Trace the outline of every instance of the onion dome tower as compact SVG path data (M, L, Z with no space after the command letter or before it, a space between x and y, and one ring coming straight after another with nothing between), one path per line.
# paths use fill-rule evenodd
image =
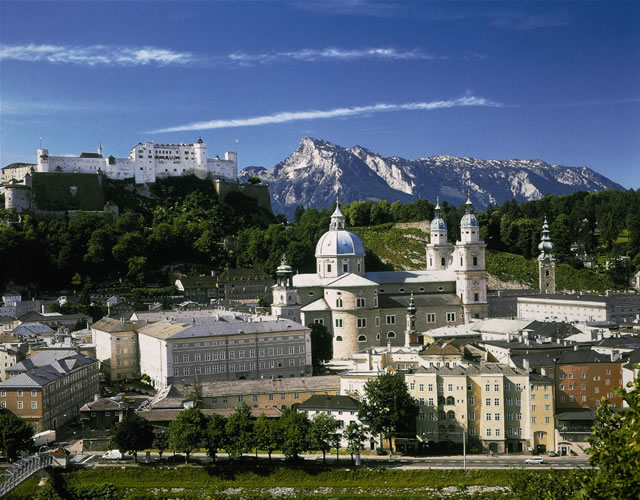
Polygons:
M460 239L456 244L455 266L456 270L456 291L462 302L465 324L475 319L488 318L487 285L487 276L485 258L486 245L479 237L479 222L474 213L473 205L469 194L465 206L465 213L461 219L460 226Z
M276 271L277 278L276 283L272 288L273 302L271 308L273 316L300 322L300 307L297 303L297 291L293 285L293 269L288 263L285 253L283 254L280 265Z
M435 208L434 217L431 222L430 227L430 242L426 248L426 270L446 270L452 263L453 245L448 242L448 232L446 224L442 216L438 197Z
M407 308L406 317L405 342L405 347L409 347L413 343L417 343L416 318L417 309L415 305L414 297L412 292L410 297L409 304Z
M555 267L556 259L553 253L554 245L551 239L551 235L549 226L546 217L545 217L542 229L541 241L538 247L540 253L538 257L539 275L539 289L541 293L551 294L555 293L556 286L555 271Z

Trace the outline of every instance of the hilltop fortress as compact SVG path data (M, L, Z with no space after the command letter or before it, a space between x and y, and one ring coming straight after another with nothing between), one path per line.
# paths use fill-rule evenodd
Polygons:
M2 168L2 187L5 194L5 208L16 213L38 210L53 211L82 210L105 211L105 179L120 180L132 180L136 184L154 183L161 179L191 175L204 179L213 179L221 201L229 191L239 191L250 196L258 192L261 204L270 210L270 200L263 200L265 188L249 190L255 186L235 186L238 181L237 152L225 152L223 160L218 156L207 158L207 146L201 138L193 144L156 144L153 140L138 144L131 149L127 158L105 157L100 145L96 153L82 153L78 156L50 155L48 149L37 149L37 164L15 163Z
M103 172L107 178L120 180L134 178L136 184L153 183L156 179L191 174L203 179L209 176L235 182L238 176L237 152L226 152L224 158L207 158L207 146L201 138L193 144L156 144L151 141L139 143L131 149L128 158L103 157L101 145L96 153L82 153L79 157L59 156L49 155L48 149L37 149L37 172L92 173Z

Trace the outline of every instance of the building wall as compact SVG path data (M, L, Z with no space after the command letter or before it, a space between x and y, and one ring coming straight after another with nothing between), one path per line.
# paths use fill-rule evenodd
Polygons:
M555 379L556 409L561 410L580 408L598 408L601 398L606 398L614 407L622 408L622 399L614 394L612 388L622 386L622 362L600 362L598 363L562 364L556 364L554 381Z
M149 375L157 388L172 384L182 384L193 383L197 377L201 382L270 378L286 378L312 375L310 332L306 330L302 331L273 332L256 335L255 334L219 335L208 337L160 340L141 333L139 343L141 372Z
M555 412L554 404L553 383L547 383L531 382L529 399L530 411L531 435L532 437L531 446L535 452L543 453L557 449L555 439L555 420L554 416Z
M536 320L542 321L551 319L569 322L606 321L609 317L606 304L603 302L590 302L586 300L577 300L573 301L528 297L518 297L518 318Z
M280 392L258 393L251 393L240 395L232 395L206 396L203 399L203 404L205 408L223 409L226 408L234 408L245 402L250 406L254 408L276 408L283 409L294 405L302 403L308 399L313 395L338 395L340 389L336 388L321 391L285 390Z

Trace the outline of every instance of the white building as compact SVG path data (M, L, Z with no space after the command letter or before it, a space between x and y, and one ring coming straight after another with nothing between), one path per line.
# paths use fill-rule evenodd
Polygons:
M237 152L226 152L224 158L207 158L207 147L201 138L192 144L157 144L151 141L139 143L131 149L128 158L103 157L101 145L96 153L83 153L78 157L49 155L48 149L37 149L37 172L95 173L102 172L110 179L135 179L135 184L152 183L159 179L187 175L195 175L200 178L212 177L235 182L238 178Z
M194 316L184 321L166 319L141 327L138 331L138 345L140 360L140 372L149 376L155 388L162 388L172 384L192 384L197 380L204 382L242 380L266 378L285 378L310 376L312 371L310 329L289 320L263 320L259 317L245 317L238 315L222 315L215 317L204 317Z

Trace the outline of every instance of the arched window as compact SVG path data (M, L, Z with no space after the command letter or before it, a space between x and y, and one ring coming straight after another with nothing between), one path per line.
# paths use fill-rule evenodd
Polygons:
M396 338L396 336L395 332L391 331L387 333L387 338Z
M358 341L359 342L366 342L367 340L366 336L364 335L360 335L360 337L359 335L357 339Z
M340 308L343 307L343 303L342 298L338 298L336 301L336 307Z
M550 271L548 270L545 271L545 276L549 277L548 276L550 275Z
M376 336L376 340L380 340L380 333L377 333Z
M446 403L447 405L451 405L455 404L455 398L452 396L448 396L446 399Z
M438 404L444 404L445 402L445 398L443 396L439 396L438 399Z
M335 338L337 339L335 340L339 342L343 340L342 336L338 336Z
M288 296L288 301L291 301L292 297L292 296L290 293Z

